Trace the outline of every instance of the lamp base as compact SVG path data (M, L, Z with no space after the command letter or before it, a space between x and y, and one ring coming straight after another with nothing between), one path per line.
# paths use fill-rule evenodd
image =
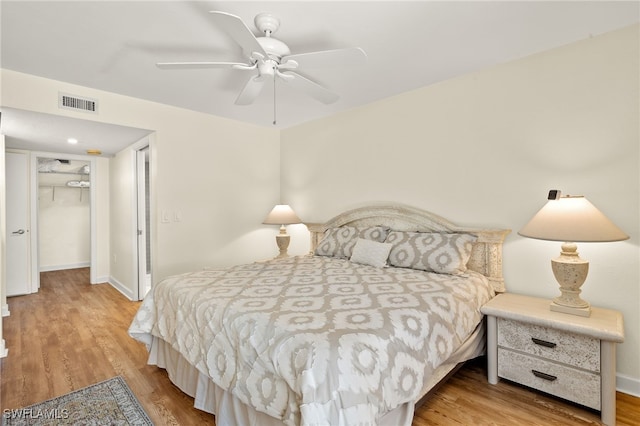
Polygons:
M579 297L582 285L585 281L588 273L589 266L589 262L580 258L575 243L567 242L563 244L560 256L551 261L553 273L560 286L561 295L553 299L550 308L553 311L582 316L586 317L590 316L590 304Z
M591 312L590 306L583 308L571 307L560 305L552 301L550 304L550 310L556 312L575 315L585 317L589 317Z
M288 257L289 256L287 252L288 247L290 242L290 236L286 233L286 229L283 224L280 229L280 233L276 237L276 242L279 249L279 253L277 257L278 258Z

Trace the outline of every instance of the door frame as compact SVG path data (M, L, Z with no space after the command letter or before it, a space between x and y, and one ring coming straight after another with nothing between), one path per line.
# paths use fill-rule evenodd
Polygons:
M3 335L2 318L10 315L5 293L6 254L6 218L5 177L4 167L0 173L0 307L1 312L0 317L0 358L5 358L8 354L8 350ZM5 136L0 133L0 164L5 164Z
M153 150L155 134L151 133L127 148L131 150L132 154L132 161L134 185L133 198L131 218L136 235L133 241L134 245L132 253L134 257L133 262L136 266L135 281L131 293L131 299L135 301L144 299L144 291L146 284L146 244L144 244L147 232L149 234L151 243L149 249L149 255L151 259L151 286L153 283L154 233L151 229L147 229L144 219L146 212L146 208L150 210L151 222L149 227L153 228L154 219L154 215L152 207L154 197L153 188L152 168ZM144 179L139 179L139 172L144 173L144 158L141 158L141 151L147 150L149 157L149 184L151 189L150 196L149 205L146 205L144 198ZM139 229L143 231L142 235L138 234ZM144 259L142 254L143 250L145 253Z
M147 271L147 256L150 256L150 246L148 254L147 250L147 236L149 232L146 221L147 212L149 208L147 201L147 197L148 179L146 175L146 170L148 161L146 157L150 155L150 149L148 145L147 146L136 150L136 175L137 197L136 209L137 217L137 246L138 288L136 300L141 300L146 295Z
M38 197L39 193L38 188L38 158L65 159L89 162L90 166L90 172L89 177L90 185L89 189L90 203L90 283L95 284L99 282L97 275L98 271L97 265L98 261L97 257L98 251L97 239L96 204L96 158L91 156L68 154L34 151L32 150L30 167L31 185L31 264L32 291L37 291L40 287L39 254L39 235L38 210L39 206Z

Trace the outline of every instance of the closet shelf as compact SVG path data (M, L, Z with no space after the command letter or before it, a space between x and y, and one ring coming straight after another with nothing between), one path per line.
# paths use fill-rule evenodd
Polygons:
M64 171L38 171L38 173L45 174L55 174L74 175L82 175L87 176L91 174L89 173L78 172Z
M56 189L57 188L64 188L77 190L79 189L80 198L79 199L81 202L83 199L83 189L90 189L90 185L84 186L76 186L65 184L53 184L49 185L43 184L44 185L39 185L39 188L51 188L52 190L52 201L55 201ZM89 181L84 181L87 182Z
M79 189L90 189L90 186L70 186L63 184L53 184L49 185L45 184L43 185L39 185L39 188L60 188Z

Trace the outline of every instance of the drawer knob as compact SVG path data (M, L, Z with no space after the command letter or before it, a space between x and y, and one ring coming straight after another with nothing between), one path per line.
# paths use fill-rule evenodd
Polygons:
M549 348L554 348L556 347L556 343L550 342L532 337L531 339L534 344L542 346Z
M535 370L531 370L531 371L536 377L549 381L555 381L557 378L558 377L548 374Z

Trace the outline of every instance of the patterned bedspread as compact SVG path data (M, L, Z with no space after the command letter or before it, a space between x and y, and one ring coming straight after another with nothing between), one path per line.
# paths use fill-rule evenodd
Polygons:
M148 344L154 335L168 342L201 372L245 403L290 425L376 424L377 416L406 402L414 402L421 391L424 379L456 350L474 330L482 317L478 308L494 295L484 276L471 272L460 277L399 268L376 268L329 257L301 256L233 267L225 270L207 270L170 277L156 285L143 302L129 329L130 336Z

